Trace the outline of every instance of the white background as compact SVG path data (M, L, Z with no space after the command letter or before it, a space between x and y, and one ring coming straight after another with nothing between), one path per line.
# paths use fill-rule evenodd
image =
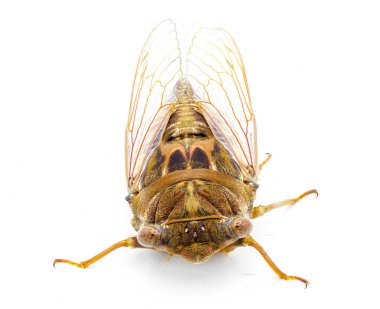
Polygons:
M362 308L378 308L379 216L379 185L380 25L380 9L377 1L175 1L1 1L0 8L0 233L1 237L0 274L0 308L152 308L204 308L208 306L235 308L344 308L350 305ZM86 259L115 242L133 234L129 221L132 214L123 198L127 194L124 173L124 127L126 123L131 83L137 58L145 38L154 25L167 17L180 18L187 29L197 25L225 27L234 35L243 55L253 98L258 127L259 155L272 152L273 158L262 172L257 203L263 204L295 196L313 187L320 191L319 199L309 197L291 209L282 209L255 220L253 234L284 272L307 278L311 283L306 291L301 283L281 281L269 268L258 253L248 248L239 249L227 256L216 256L206 264L192 265L176 257L166 263L167 255L157 252L122 248L85 270L62 264L53 269L53 258Z

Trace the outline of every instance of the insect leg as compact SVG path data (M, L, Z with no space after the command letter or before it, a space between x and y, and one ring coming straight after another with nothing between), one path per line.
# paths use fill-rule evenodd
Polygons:
M287 275L279 269L266 252L261 245L252 238L252 236L248 236L242 239L242 245L245 246L250 246L256 249L262 256L271 268L280 278L280 279L287 280L298 280L304 283L305 284L305 288L307 287L309 283L307 280L297 276L289 276Z
M114 244L100 253L89 259L85 261L78 263L69 260L63 259L55 259L53 264L54 268L57 263L65 263L82 268L86 268L90 265L96 262L108 254L117 249L122 247L137 248L145 248L139 244L136 237L130 237L126 239L118 242Z
M266 157L263 162L260 163L258 167L258 170L261 171L262 167L271 159L272 155L270 153L266 153Z
M268 212L274 209L279 208L284 206L293 205L299 201L303 198L309 195L315 193L318 197L318 193L317 190L313 189L308 191L307 191L302 194L296 198L283 200L283 201L278 202L263 206L259 206L253 207L251 215L252 220L253 219L263 215Z

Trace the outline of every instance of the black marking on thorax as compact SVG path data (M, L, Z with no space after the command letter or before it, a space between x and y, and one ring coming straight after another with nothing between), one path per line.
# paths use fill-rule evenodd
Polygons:
M210 162L208 157L206 153L200 148L198 147L192 152L191 157L191 161L190 163L192 168L210 168Z
M205 118L191 101L182 99L169 119L160 142L152 152L141 177L140 186L144 188L154 181L167 174L178 170L195 169L213 169L234 177L238 179L242 179L242 170L227 150L215 136L211 130Z
M187 162L186 156L185 158L180 150L175 150L170 156L169 160L168 161L168 171L169 173L177 170L181 170L186 169L186 160Z

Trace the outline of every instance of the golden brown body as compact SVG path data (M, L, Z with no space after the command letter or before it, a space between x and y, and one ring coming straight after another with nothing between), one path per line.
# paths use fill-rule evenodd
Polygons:
M244 65L236 43L228 32L222 29L202 29L195 34L186 51L181 50L175 24L169 20L161 23L153 29L144 46L139 58L132 88L130 107L126 132L126 169L128 194L127 198L133 214L132 225L138 234L117 243L90 259L79 263L64 259L56 259L53 263L65 263L85 268L119 247L140 248L150 248L181 256L191 263L205 262L214 254L220 252L228 253L238 247L249 246L256 249L280 278L286 280L298 280L308 284L307 280L296 276L288 276L278 268L265 251L250 235L252 228L251 220L277 208L294 204L306 196L318 191L310 190L297 197L262 206L254 206L258 177L262 167L270 160L270 155L258 165L256 125Z
M178 170L199 169L209 169L221 172L241 180L243 180L242 170L222 144L216 139L204 117L196 110L196 106L186 94L178 99L178 103L177 107L171 116L160 143L153 151L142 174L140 188L144 188L161 177Z
M170 117L162 137L161 141L151 153L141 178L140 191L130 199L130 203L134 217L131 221L137 232L146 225L160 230L162 241L154 246L159 250L181 255L191 262L201 262L238 239L230 229L229 224L233 218L245 216L249 213L254 197L255 191L248 185L244 183L242 170L223 145L215 137L205 118L196 109L195 105L186 93L178 101L177 107Z

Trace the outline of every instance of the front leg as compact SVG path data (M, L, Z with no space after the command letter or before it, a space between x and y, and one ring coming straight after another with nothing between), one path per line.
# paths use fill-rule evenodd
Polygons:
M254 248L260 253L267 263L276 274L283 280L297 280L302 282L305 284L305 288L307 287L309 283L306 279L296 276L290 276L281 271L278 267L272 260L260 244L256 241L249 235L241 240L242 246L250 246Z
M240 247L250 246L256 249L262 256L274 272L278 275L280 279L285 280L297 280L302 282L305 284L305 288L307 287L309 283L306 279L296 276L290 276L286 274L282 271L279 268L273 261L269 256L267 253L259 243L253 239L253 237L249 235L250 236L240 239L233 243L227 246L220 251L222 253L228 253Z
M100 253L89 259L85 261L83 261L79 263L64 259L55 259L53 264L54 268L57 263L64 263L72 265L81 268L86 268L110 253L115 250L122 247L137 248L146 248L139 244L136 237L130 237L126 239L118 242L114 244Z

